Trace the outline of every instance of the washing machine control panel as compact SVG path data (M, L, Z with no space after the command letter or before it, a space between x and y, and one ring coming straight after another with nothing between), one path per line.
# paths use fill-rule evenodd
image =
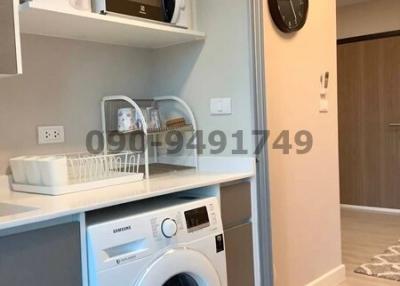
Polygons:
M153 217L151 220L151 225L153 236L156 241L173 240L184 241L188 238L192 239L193 235L199 236L200 237L204 235L208 232L212 232L216 230L221 222L218 220L219 214L218 206L214 201L208 203L185 208L186 209L175 210L166 212L160 216Z
M150 201L148 206L136 204L120 210L110 209L109 213L100 214L96 221L88 223L87 236L88 245L91 255L89 260L91 274L136 262L157 253L161 250L189 245L195 241L210 238L214 244L216 236L223 234L223 226L217 198L213 197L209 198L190 199L185 197L162 202Z

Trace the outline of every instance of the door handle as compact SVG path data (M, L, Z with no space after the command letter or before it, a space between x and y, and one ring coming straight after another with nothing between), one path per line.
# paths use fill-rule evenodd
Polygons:
M388 123L389 127L400 127L400 123L389 123L389 125Z

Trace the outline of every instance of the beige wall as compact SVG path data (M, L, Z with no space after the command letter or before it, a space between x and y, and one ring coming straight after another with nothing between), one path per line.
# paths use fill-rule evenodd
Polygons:
M385 32L389 31L400 30L400 0L372 0L367 2L337 8L337 35L339 39L369 34Z
M337 119L336 52L336 0L310 0L310 8L308 21L304 29L291 37L278 32L271 20L268 11L264 11L265 15L265 54L267 78L267 103L268 127L271 131L271 142L282 130L290 129L292 144L295 131L306 129L313 133L314 146L311 152L305 155L297 155L292 150L290 155L282 155L281 151L270 149L270 183L272 210L272 222L274 261L276 269L277 286L303 286L331 270L341 265L341 248L339 202L338 130ZM329 103L329 113L325 114L319 113L320 74L328 70L331 75L330 85L328 93Z

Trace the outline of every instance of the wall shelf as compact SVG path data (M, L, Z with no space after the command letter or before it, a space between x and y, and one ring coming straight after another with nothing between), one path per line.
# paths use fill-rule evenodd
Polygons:
M116 130L107 128L110 126L107 122L113 119L108 114L111 110L107 108L107 104L114 102L123 102L135 110L136 120L140 121L141 129L126 133L127 134L138 132L144 133L143 140L144 170L145 178L148 179L150 174L149 168L150 166L150 161L152 165L156 164L167 165L177 165L181 167L185 167L198 168L198 155L197 148L192 148L188 149L189 153L183 154L179 152L174 154L166 152L165 154L159 153L159 149L163 144L159 145L157 143L162 141L152 141L156 135L160 135L165 134L169 131L177 131L182 133L189 132L195 135L197 134L197 125L192 109L181 98L173 96L167 96L155 97L150 101L157 104L157 108L162 108L158 105L167 102L171 102L178 105L183 109L186 116L185 121L186 122L185 126L173 128L162 128L156 131L148 128L148 123L142 109L138 104L141 100L136 101L129 97L122 95L117 95L113 96L107 96L103 98L101 102L102 128L104 147L104 153L107 154L110 152L108 136L116 134L125 134L123 133L116 133ZM182 147L187 147L188 145L197 146L197 136L190 137L189 142L182 144ZM165 127L165 120L160 114L160 119L163 123L163 127ZM149 148L153 149L152 159L150 159Z
M194 132L193 126L190 124L186 124L186 125L179 127L169 128L165 127L157 129L148 129L147 134L150 135L156 135L165 134L169 132L175 131L184 132ZM142 131L144 130L133 130L129 132L124 132L122 133L117 130L111 130L107 132L111 134L111 135L120 134L140 133L144 132Z
M109 15L102 15L85 11L73 10L64 11L51 7L46 7L42 4L34 1L30 1L20 5L20 24L22 33L88 41L119 45L135 47L156 49L189 42L201 40L205 40L205 33L197 31L179 28L164 24L160 24L149 21L125 17L120 17Z

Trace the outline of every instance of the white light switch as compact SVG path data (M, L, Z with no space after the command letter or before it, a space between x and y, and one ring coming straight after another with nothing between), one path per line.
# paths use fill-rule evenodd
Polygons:
M212 98L210 101L210 111L212 115L228 115L232 113L231 98Z

